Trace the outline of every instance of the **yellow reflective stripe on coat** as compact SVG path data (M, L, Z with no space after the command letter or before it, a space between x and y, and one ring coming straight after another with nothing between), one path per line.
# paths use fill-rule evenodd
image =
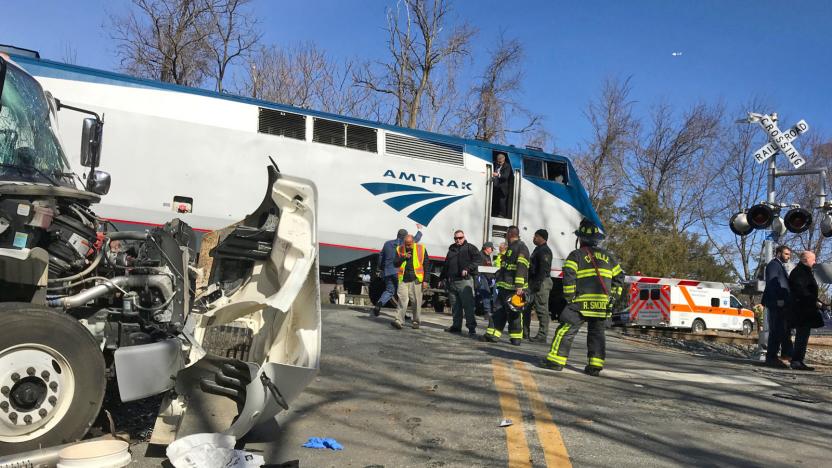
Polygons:
M604 278L613 278L613 274L611 270L599 268L597 274L594 268L590 269L583 269L577 271L577 279L595 276L599 275Z
M580 310L579 313L585 317L598 318L607 318L607 312L605 311L587 310Z
M566 260L563 264L563 268L566 269L568 268L577 271L578 267L578 266L577 262L570 260Z
M563 292L566 293L574 293L576 290L576 285L566 285L564 286L563 287Z
M513 285L509 283L500 281L500 282L495 283L497 288L506 289L515 289L514 285Z
M517 263L518 263L522 264L528 267L530 265L530 261L526 258L521 256L519 258L518 256Z
M609 299L608 295L604 294L590 293L584 293L577 296L576 300L597 301L608 301Z
M623 272L621 267L617 264L612 270L613 276L616 276L622 273Z

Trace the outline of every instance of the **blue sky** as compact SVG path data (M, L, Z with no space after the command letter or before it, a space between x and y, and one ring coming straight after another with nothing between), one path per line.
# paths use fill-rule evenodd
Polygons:
M752 96L763 96L776 107L757 111L778 111L786 126L804 117L816 132L832 131L832 0L783 2L759 0L721 1L530 1L522 2L458 0L455 5L455 21L465 20L480 30L473 45L473 67L480 68L501 31L522 41L526 48L525 84L521 101L528 109L544 115L559 148L571 149L589 137L589 127L582 111L607 76L631 77L638 113L644 113L660 99L682 108L698 101L722 101L731 110ZM62 59L67 42L77 51L78 64L111 70L118 69L115 48L105 28L108 14L124 11L129 2L112 0L37 1L3 0L0 42L39 50L44 58ZM383 58L385 53L384 10L393 1L373 0L311 0L300 2L256 0L253 7L262 25L265 43L288 44L299 41L313 41L336 57Z

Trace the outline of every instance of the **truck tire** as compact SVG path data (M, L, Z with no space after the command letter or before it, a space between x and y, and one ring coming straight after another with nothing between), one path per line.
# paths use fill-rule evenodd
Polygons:
M2 303L0 307L0 395L0 456L71 442L83 437L98 414L103 401L106 383L104 358L93 336L74 317L32 304Z
M745 336L750 336L753 330L753 323L749 320L744 320L742 328L742 334Z
M705 323L703 320L696 318L692 323L691 328L691 332L697 334L705 333L704 332L706 328Z

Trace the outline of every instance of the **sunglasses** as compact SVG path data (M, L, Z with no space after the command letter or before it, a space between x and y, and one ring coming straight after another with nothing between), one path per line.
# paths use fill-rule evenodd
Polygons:
M464 236L460 237L454 237L455 240L460 240L464 239Z

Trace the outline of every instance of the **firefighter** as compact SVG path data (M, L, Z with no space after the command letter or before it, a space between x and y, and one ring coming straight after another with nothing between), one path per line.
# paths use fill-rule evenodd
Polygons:
M572 342L585 321L588 326L587 344L588 356L588 364L583 371L590 376L598 376L604 367L605 351L605 320L610 317L610 309L621 293L624 277L621 267L611 254L597 245L605 238L599 228L589 220L584 219L575 233L580 243L580 247L569 254L563 265L563 292L568 303L560 315L560 324L555 333L549 353L541 362L541 367L558 371L562 370L567 361Z
M529 255L529 249L520 239L518 226L510 226L506 232L507 249L500 259L500 268L496 274L497 299L493 315L493 325L486 330L483 340L497 343L507 322L508 324L511 345L520 346L523 334L523 310L526 306L526 298L528 286Z
M552 286L551 274L552 252L547 244L548 238L548 230L540 229L535 232L533 240L535 247L531 255L529 279L530 291L529 305L524 312L523 324L524 324L523 338L541 342L546 342L550 322L549 299ZM531 312L534 307L539 324L537 335L530 338Z

